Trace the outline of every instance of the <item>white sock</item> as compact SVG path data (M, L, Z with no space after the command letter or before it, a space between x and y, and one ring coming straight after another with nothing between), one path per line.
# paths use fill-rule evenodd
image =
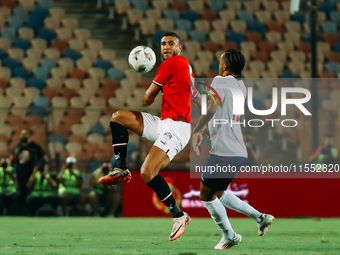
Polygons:
M224 238L228 239L232 239L234 237L235 233L231 226L231 225L227 216L227 213L225 208L221 202L217 197L215 200L211 201L203 201L201 202L205 205L214 221L218 226L222 232Z
M228 208L238 212L246 215L253 219L257 222L260 221L260 217L262 214L254 208L245 202L240 199L235 195L230 192L224 192L221 198L220 199L221 203Z

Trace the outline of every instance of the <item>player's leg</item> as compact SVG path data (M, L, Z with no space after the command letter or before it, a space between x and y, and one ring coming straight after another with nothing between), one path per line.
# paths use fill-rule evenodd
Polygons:
M158 174L161 169L165 167L169 164L170 160L167 154L161 149L156 146L152 146L150 151L142 165L140 174L142 178L148 186L154 190L160 200L167 206L174 217L178 217L183 216L183 213L178 206L173 196L169 186L163 177Z
M161 201L165 204L172 214L173 218L173 228L169 240L175 240L183 234L186 226L191 221L189 215L182 211L177 204L172 194L169 186L164 179L158 174L161 169L168 165L168 164L186 145L189 141L191 133L191 127L189 123L178 121L174 121L170 119L166 119L158 122L157 133L157 138L142 166L141 175L143 179L149 187L153 189ZM148 118L144 118L146 124Z
M233 229L228 218L227 213L225 208L221 202L217 197L223 195L223 189L217 191L207 186L201 182L200 193L200 198L202 202L206 207L215 223L220 229L222 233L222 238L219 243L215 247L215 249L227 249L241 242L242 236L236 233ZM204 182L209 184L214 182L214 178Z
M183 234L186 226L191 220L188 214L182 211L177 204L168 184L163 177L158 174L160 170L168 165L170 161L169 157L165 151L154 145L151 149L144 162L141 168L141 176L148 186L153 189L156 194L161 201L170 211L173 217L173 228L169 239L172 241L175 240Z
M219 198L222 203L222 204L228 208L238 212L244 214L253 219L257 222L259 222L261 217L262 213L261 213L247 203L238 198L238 197L230 192L224 192L220 198Z
M244 214L252 218L256 221L260 220L261 213L259 212L251 206L240 199L235 195L230 192L224 191L222 194L218 195L218 197L222 203L222 204L228 208ZM242 166L245 159L246 158L240 157L230 157L224 158L213 155L211 155L208 161L208 163L213 164L223 165L224 164L231 165L236 168L238 172L241 167ZM229 182L230 183L232 182L233 178L237 177L229 174L231 173L227 173L228 177L231 178Z
M275 217L269 214L264 214L258 211L250 205L246 203L240 199L235 195L229 192L224 192L219 198L223 205L230 209L231 209L240 213L242 213L255 220L257 224L258 228L258 234L261 236L265 235L268 229L269 225L271 225Z
M118 110L112 114L110 125L112 137L112 145L115 153L116 163L115 168L110 171L109 175L103 177L99 180L101 184L108 185L113 185L119 182L126 182L130 181L131 177L131 173L128 169L127 160L127 146L129 138L128 129L132 130L139 135L142 135L144 127L143 124L143 118L141 112L133 111L122 110Z
M213 172L214 173L207 172L203 172L201 180L200 197L202 202L207 208L213 219L218 226L221 230L223 236L219 243L215 247L215 249L227 249L241 242L242 236L234 232L230 224L225 207L218 198L222 196L224 191L226 190L237 174L237 172L230 173L226 174L227 173ZM224 166L238 166L239 162L243 162L241 158L237 157L223 157L211 154L205 166L213 166L217 165Z
M120 110L112 114L110 125L112 137L112 143L116 157L116 168L127 169L127 164L126 160L127 156L127 145L129 138L128 133L128 129L132 130L139 135L143 135L143 120L141 112L133 111Z
M168 165L170 161L170 159L166 153L161 149L157 146L153 145L150 150L142 165L141 170L141 176L143 180L147 183L149 183L156 176L157 176L160 170Z
M256 222L260 221L260 219L261 213L259 212L251 206L240 199L235 195L230 192L224 191L221 196L218 196L223 205L230 209L234 210L240 213L242 213L250 217L256 221ZM229 157L227 160L234 166L239 170L243 164L245 158L237 157ZM214 160L217 161L217 159Z

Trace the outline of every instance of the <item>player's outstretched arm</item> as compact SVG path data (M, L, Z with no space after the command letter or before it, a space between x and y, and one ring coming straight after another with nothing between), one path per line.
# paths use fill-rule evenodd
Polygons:
M151 84L147 90L144 95L143 101L143 105L146 106L147 106L151 105L154 101L155 97L157 96L161 89L161 87L153 83L151 83Z

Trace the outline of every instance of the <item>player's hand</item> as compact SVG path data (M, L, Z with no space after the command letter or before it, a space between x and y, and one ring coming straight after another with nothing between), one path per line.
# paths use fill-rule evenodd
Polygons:
M198 132L199 133L194 133L193 136L192 145L193 143L193 149L196 153L197 156L200 156L201 152L201 148L200 146L203 140L203 136L202 133Z

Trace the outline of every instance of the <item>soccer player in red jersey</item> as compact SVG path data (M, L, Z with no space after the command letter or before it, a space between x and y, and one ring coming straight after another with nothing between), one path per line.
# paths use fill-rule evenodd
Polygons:
M162 105L161 118L144 112L135 111L119 110L112 115L110 124L116 161L116 165L107 176L103 177L98 181L104 185L113 185L120 182L128 182L132 177L127 165L127 155L128 129L155 143L151 149L141 167L141 176L148 186L153 189L161 201L165 204L172 214L173 218L173 228L169 240L174 240L184 233L185 228L191 219L188 214L182 211L177 204L168 185L164 179L158 174L161 169L167 166L172 159L184 148L189 141L191 134L191 100L196 97L198 93L194 86L194 78L190 64L188 60L179 54L183 48L180 38L176 33L168 32L161 38L161 52L164 60L157 70L156 76L144 95L143 102L145 106L151 105L160 91L162 91Z

